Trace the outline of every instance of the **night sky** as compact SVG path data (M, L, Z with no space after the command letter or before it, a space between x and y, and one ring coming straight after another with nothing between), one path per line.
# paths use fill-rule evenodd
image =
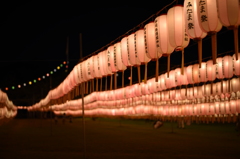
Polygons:
M104 47L111 42L122 36L168 4L170 1L160 1L153 4L142 3L142 4L115 4L116 3L108 4L102 2L98 4L90 1L89 4L80 5L78 1L53 2L44 0L40 1L36 0L35 1L7 2L1 4L1 20L0 28L1 50L1 56L0 61L1 69L0 88L8 94L10 100L17 105L27 105L30 103L18 98L31 100L31 103L36 103L40 99L45 97L50 88L50 79L46 79L24 88L5 91L5 87L17 86L19 84L27 83L32 80L42 76L51 71L69 58L69 66L67 73L64 67L52 75L52 88L58 86L65 78L75 65L79 62L80 56L80 49L79 35L82 34L83 53L83 57L93 53ZM221 53L228 51L233 50L233 33L224 27L218 35L218 52ZM185 62L197 61L197 43L191 40L189 47L185 49ZM211 56L211 41L208 35L203 41L203 58ZM171 66L180 65L180 52L174 52L171 57ZM165 71L165 66L167 59L163 57L160 60L160 70ZM67 36L69 40L68 58L66 52ZM166 13L169 7L160 13ZM184 4L182 0L177 4ZM154 20L153 18L147 21Z

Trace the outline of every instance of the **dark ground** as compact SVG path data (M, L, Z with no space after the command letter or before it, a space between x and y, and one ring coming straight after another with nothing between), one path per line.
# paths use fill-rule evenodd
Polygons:
M177 128L177 123L166 122L160 129L153 129L153 121L138 120L106 119L100 118L96 120L86 119L86 159L93 159L141 159L175 158L214 159L212 158L222 159L240 159L240 137L235 129L235 124L220 123L208 124L193 124L182 129ZM84 158L83 129L82 119L74 119L72 124L67 119L64 125L60 119L57 124L49 119L13 119L8 122L4 123L0 126L0 159L79 159Z

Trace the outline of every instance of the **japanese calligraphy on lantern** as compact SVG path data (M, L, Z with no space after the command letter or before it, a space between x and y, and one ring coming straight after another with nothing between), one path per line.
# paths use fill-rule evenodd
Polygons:
M114 55L114 66L117 67L117 63L116 50L116 45L114 45L114 53L113 51Z
M88 75L91 75L90 67L90 63L88 59L87 62L87 69Z
M100 60L98 55L97 57L97 68L99 72L100 70Z
M200 0L199 2L199 6L200 20L201 23L208 21L208 16L207 18L206 11L207 5L205 0Z
M82 80L83 78L82 65L82 63L80 63L80 73Z
M160 47L159 43L159 39L158 28L158 23L157 25L158 21L156 18L154 22L155 22L155 33L156 43L156 47L159 48Z
M193 7L191 2L188 2L186 8L186 13L187 27L188 30L193 29L194 29L193 14Z
M146 27L144 27L144 37L145 49L146 55L148 53L147 40L147 34Z
M110 50L107 50L107 60L108 66L109 68L111 64L110 63Z
M225 76L224 67L224 59L222 57L222 72L223 76Z
M134 43L135 55L136 59L138 57L137 52L136 40L136 36L137 36L135 32L134 34Z
M130 57L129 48L129 41L127 37L127 51L128 57L128 61L130 61Z

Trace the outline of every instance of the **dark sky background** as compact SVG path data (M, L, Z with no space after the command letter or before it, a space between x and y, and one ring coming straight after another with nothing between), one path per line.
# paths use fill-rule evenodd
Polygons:
M50 80L46 79L24 88L11 90L11 86L17 87L18 84L22 84L42 76L51 71L67 59L66 50L67 36L69 39L69 48L68 52L69 66L68 73L63 68L52 75L52 88L58 86L72 69L79 61L80 57L80 47L79 36L82 32L83 57L93 53L123 35L160 10L172 1L159 1L152 4L143 3L139 4L111 3L113 4L103 3L97 3L90 1L86 4L79 4L79 1L60 1L56 2L41 0L32 0L17 2L6 2L1 5L0 14L1 18L0 25L1 54L0 63L1 69L0 88L8 94L9 98L14 104L19 105L30 104L24 101L29 100L33 103L38 102L39 99L45 97L50 88L49 87ZM224 27L218 37L218 52L220 53L233 50L232 37L233 33ZM191 40L189 47L185 49L185 60L188 62L197 60L197 44ZM203 42L203 49L204 53L203 58L211 56L210 38L206 37ZM171 55L171 66L180 65L180 53L176 52ZM160 60L160 71L166 71L165 66L167 59L163 57ZM169 8L173 6L172 5L160 13L166 13ZM174 3L183 4L183 0ZM5 87L9 87L10 90L5 91ZM153 18L147 21L154 20ZM225 45L228 43L232 45Z

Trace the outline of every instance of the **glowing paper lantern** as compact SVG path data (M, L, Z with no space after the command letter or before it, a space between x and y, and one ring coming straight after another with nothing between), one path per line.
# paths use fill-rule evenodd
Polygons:
M193 80L195 84L200 82L200 71L199 64L194 64L192 70L192 72Z
M207 71L206 62L202 62L201 64L201 68L199 68L200 76L200 82L207 82L208 78L207 80Z
M203 95L206 96L210 96L212 92L212 85L210 84L206 84L202 86L203 90Z
M227 81L223 81L222 84L222 93L226 94L230 92L230 84L229 86L230 82L228 80Z
M71 86L72 89L74 87L78 84L78 80L77 80L75 72L77 72L73 69L69 74L68 76L69 82Z
M102 53L103 52L99 52L96 56L97 56L97 65L100 67L96 70L100 70L100 72L99 72L103 78L104 75L105 77L106 75L106 74L103 67Z
M154 78L152 78L148 80L147 83L149 91L149 93L155 93L156 92L156 88L157 82L154 81Z
M91 59L93 58L91 57L86 60L85 61L85 65L83 67L83 71L86 75L86 77L87 81L93 79L93 72L91 72L91 69L93 65L91 65L92 63Z
M222 26L218 18L217 5L217 1L215 0L197 0L197 12L200 26L203 31L208 33L211 34L212 44L212 54L213 64L217 64L216 63L217 54L216 33L221 30Z
M160 75L159 79L160 77L160 85L162 90L165 90L166 88L166 80L165 76L166 78L165 74L161 74L163 75Z
M128 38L128 46L129 50L128 48L129 52L128 50L129 56L128 54L129 58L129 61L132 66L136 66L138 70L138 80L140 85L141 81L140 72L140 67L141 63L139 59L138 60L138 55L136 49L136 35L137 34L133 33L129 35Z
M216 77L219 79L223 79L224 77L224 69L223 64L224 62L222 57L219 57L215 60L217 61L216 68Z
M86 82L87 80L85 74L83 70L84 65L84 61L82 61L79 65L80 74L80 78L82 82Z
M233 61L231 56L227 55L223 57L223 62L224 76L226 78L231 78L233 75Z
M240 78L232 78L231 81L231 90L234 92L240 91Z
M123 38L122 37L121 44L121 53L123 64L128 67L132 65L130 63L129 60L130 62L130 57L128 51L129 53L128 42L128 37L127 36Z
M234 74L238 76L240 76L240 60L236 60L236 55L233 55L233 64ZM238 58L240 55L240 53L238 53Z
M217 6L218 16L221 23L224 26L234 30L234 40L235 52L236 60L238 60L238 30L239 22L238 24L240 17L240 4L239 0L217 0Z
M127 36L121 39L121 54L123 63L126 67L130 67L131 70L130 75L130 85L132 85L132 66L130 62L129 46L128 36Z
M113 63L116 64L117 69L122 72L122 87L124 87L124 71L126 70L126 66L123 64L121 49L121 42L118 42L114 44L114 60L115 60L117 61Z
M237 111L236 110L237 100L230 100L229 105L230 103L230 111L232 114L236 114Z
M221 95L222 93L222 82L216 82L218 83L214 83L212 86L212 94L215 95Z
M105 88L106 86L105 90L107 87L107 76L112 75L112 73L109 69L108 67L107 56L107 50L105 50L99 53L100 57L99 56L100 64L101 68L103 72L102 73L103 77L106 77ZM100 86L100 90L102 89Z
M198 6L197 0L185 0L184 3L184 7L185 21L185 25L186 31L188 35L191 39L196 40L198 43L198 52L199 66L201 69L202 55L202 40L207 34L201 30L203 29L200 28L199 21L197 11L197 4Z
M119 71L117 66L116 53L114 45L112 45L108 47L107 52L108 70L109 69L113 74L114 72L114 78L115 90L117 86L117 81L116 72L118 72ZM112 83L111 84L110 87L110 91L112 88ZM112 77L111 75L111 82L113 82L112 81Z
M144 26L144 30L145 46L146 50L145 50L147 55L151 60L156 61L156 83L158 80L158 60L162 55L160 51L159 53L157 49L156 38L155 26L154 22L150 22Z
M176 68L175 71L175 80L177 80L176 83L177 81L177 86L186 85L190 84L188 83L187 74L182 75L181 73L181 69L180 68ZM184 67L184 72L187 72L187 67Z
M94 76L95 79L96 77L96 91L98 91L98 79L102 77L100 66L100 63L98 54L93 56L92 57L92 63L91 72L93 72Z
M116 60L113 59L115 58L116 59L114 56L114 46L112 45L108 47L107 50L107 55L106 59L107 57L107 62L108 68L110 72L114 72L113 73L118 71L116 65Z
M141 86L140 88L138 84L134 84L133 87L134 92L136 96L141 96L142 95L141 88Z
M206 65L207 71L207 77L208 81L214 81L216 78L216 65L212 63L214 62L212 60L208 60L210 61L207 61Z
M167 68L168 76L169 78L170 64L170 54L174 51L174 47L171 46L169 42L169 36L167 22L167 16L168 15L164 14L159 16L155 19L156 37L155 35L156 39L157 51L161 53L165 56L168 56L168 64Z
M136 31L134 36L135 46L136 44L135 50L137 54L137 57L141 64L145 64L145 70L144 81L146 84L147 78L147 64L151 59L147 56L145 48L144 30L143 29L139 29L141 30Z
M109 66L107 56L107 50L105 50L101 52L100 61L100 63L103 68L104 72L104 76L108 76L112 74L112 72L110 70L108 64Z
M188 77L187 78L189 84L193 84L194 83L193 78L193 66L191 65L189 65L186 70L186 74L184 74Z
M174 50L181 51L182 51L182 72L180 73L184 74L184 49L189 43L189 38L186 32L185 26L183 6L178 5L169 9L167 13L167 18L169 38L170 45L176 49Z
M165 78L166 83L166 87L169 88L176 87L177 86L177 82L175 78L176 77L175 74L175 70L171 70L169 74L169 77L167 77L167 73L165 73L165 76L166 80Z

